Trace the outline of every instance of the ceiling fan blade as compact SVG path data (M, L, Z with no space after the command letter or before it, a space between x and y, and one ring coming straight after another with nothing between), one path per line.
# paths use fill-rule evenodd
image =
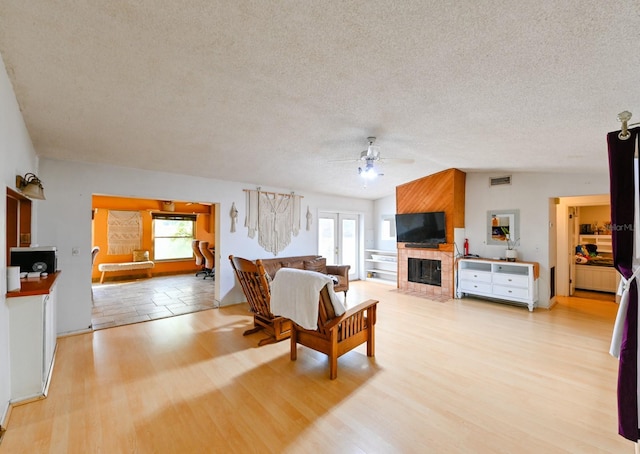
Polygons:
M380 161L387 162L391 162L401 164L412 164L416 161L414 159L400 158L380 158Z
M352 158L348 159L344 159L328 160L327 162L331 163L340 162L358 162L361 160L359 159L355 159Z

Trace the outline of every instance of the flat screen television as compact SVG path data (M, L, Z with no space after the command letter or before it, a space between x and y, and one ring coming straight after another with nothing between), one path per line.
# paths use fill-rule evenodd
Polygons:
M434 245L446 243L445 216L445 212L427 212L423 213L396 214L396 230L397 242Z

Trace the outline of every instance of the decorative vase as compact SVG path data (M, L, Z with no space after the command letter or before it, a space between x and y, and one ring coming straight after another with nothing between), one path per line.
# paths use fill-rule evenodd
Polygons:
M517 258L517 251L514 249L507 249L505 252L505 257L507 261L511 262L515 262Z

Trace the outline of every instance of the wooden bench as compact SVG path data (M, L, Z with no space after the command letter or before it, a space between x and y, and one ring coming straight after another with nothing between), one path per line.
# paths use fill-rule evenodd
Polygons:
M155 266L154 262L149 260L149 261L126 262L116 263L102 263L98 265L98 268L101 273L100 283L102 284L104 280L106 272L122 271L131 270L148 270L146 271L148 278L152 277L150 270Z

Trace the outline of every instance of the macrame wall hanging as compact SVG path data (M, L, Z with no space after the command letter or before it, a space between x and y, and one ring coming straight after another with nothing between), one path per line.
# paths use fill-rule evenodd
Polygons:
M231 234L236 232L236 226L238 214L238 211L235 206L235 202L233 202L230 211L231 225L230 230Z
M125 211L109 210L107 222L108 226L107 236L108 246L107 254L111 255L128 254L141 247L142 221L141 216L139 211Z
M295 195L294 193L288 194L261 191L258 187L257 190L246 190L246 211L245 226L248 230L248 236L253 239L258 233L258 243L267 251L272 252L275 256L290 244L292 236L297 236L300 229L300 203L302 196Z

